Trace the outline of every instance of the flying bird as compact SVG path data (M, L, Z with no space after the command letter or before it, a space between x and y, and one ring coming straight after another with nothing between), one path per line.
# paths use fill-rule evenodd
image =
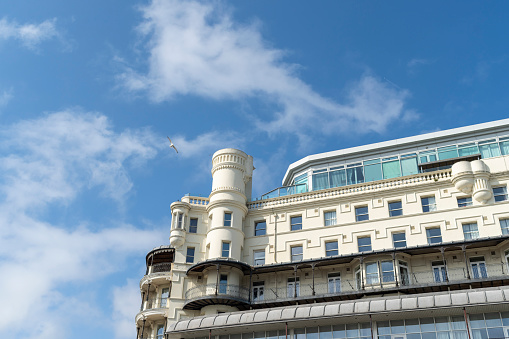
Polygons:
M176 152L177 154L178 152L178 150L177 149L169 137L167 136L168 139L170 143L169 147L174 149Z

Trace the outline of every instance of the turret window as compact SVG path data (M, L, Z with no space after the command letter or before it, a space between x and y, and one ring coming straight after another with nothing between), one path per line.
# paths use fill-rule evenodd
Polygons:
M229 256L230 258L230 242L223 242L222 245L222 257L228 258Z
M232 224L232 213L228 212L225 212L224 215L224 226L226 226L230 227Z

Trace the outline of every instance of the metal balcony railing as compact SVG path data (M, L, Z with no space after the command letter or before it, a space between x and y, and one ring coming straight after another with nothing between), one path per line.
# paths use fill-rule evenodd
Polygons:
M185 296L185 301L186 303L193 300L206 297L215 298L229 298L239 300L246 302L249 300L249 289L241 286L228 284L223 284L210 284L198 286L186 291Z
M472 282L499 279L502 278L509 279L506 264L492 264L473 269L470 267L468 273L466 268L455 268L412 273L395 276L393 272L383 272L381 280L379 275L368 276L361 279L348 279L342 278L326 283L322 280L314 284L300 282L295 289L293 283L283 287L264 286L263 291L257 290L257 297L252 299L252 303L259 303L309 297L325 297L336 296L344 294L353 294L365 291L396 289L423 286L438 286L450 283L469 281Z
M160 264L156 264L152 265L152 268L151 273L170 272L171 272L171 263L158 263Z

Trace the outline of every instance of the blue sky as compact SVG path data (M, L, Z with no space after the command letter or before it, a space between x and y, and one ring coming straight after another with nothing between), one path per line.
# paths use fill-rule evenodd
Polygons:
M255 158L254 195L258 196L278 186L288 165L306 155L488 121L507 118L509 60L507 2L319 1L219 1L203 2L170 0L138 1L117 0L61 1L18 0L0 2L0 277L0 336L22 338L134 338L134 317L140 304L138 283L144 272L144 255L153 247L168 243L170 223L169 204L187 193L207 196L211 187L210 156L223 147L238 147ZM168 147L167 134L179 149L178 155Z

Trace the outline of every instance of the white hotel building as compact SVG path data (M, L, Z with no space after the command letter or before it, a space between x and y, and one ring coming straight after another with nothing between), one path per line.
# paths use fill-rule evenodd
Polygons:
M142 302L140 311L136 316L137 338L262 339L465 339L509 338L509 204L507 186L509 182L509 119L498 121L308 156L290 165L283 180L283 186L257 199L251 197L253 158L238 149L224 149L216 152L212 159L212 189L208 198L186 196L171 205L172 221L169 246L162 246L149 252L146 259L147 271L140 283Z

